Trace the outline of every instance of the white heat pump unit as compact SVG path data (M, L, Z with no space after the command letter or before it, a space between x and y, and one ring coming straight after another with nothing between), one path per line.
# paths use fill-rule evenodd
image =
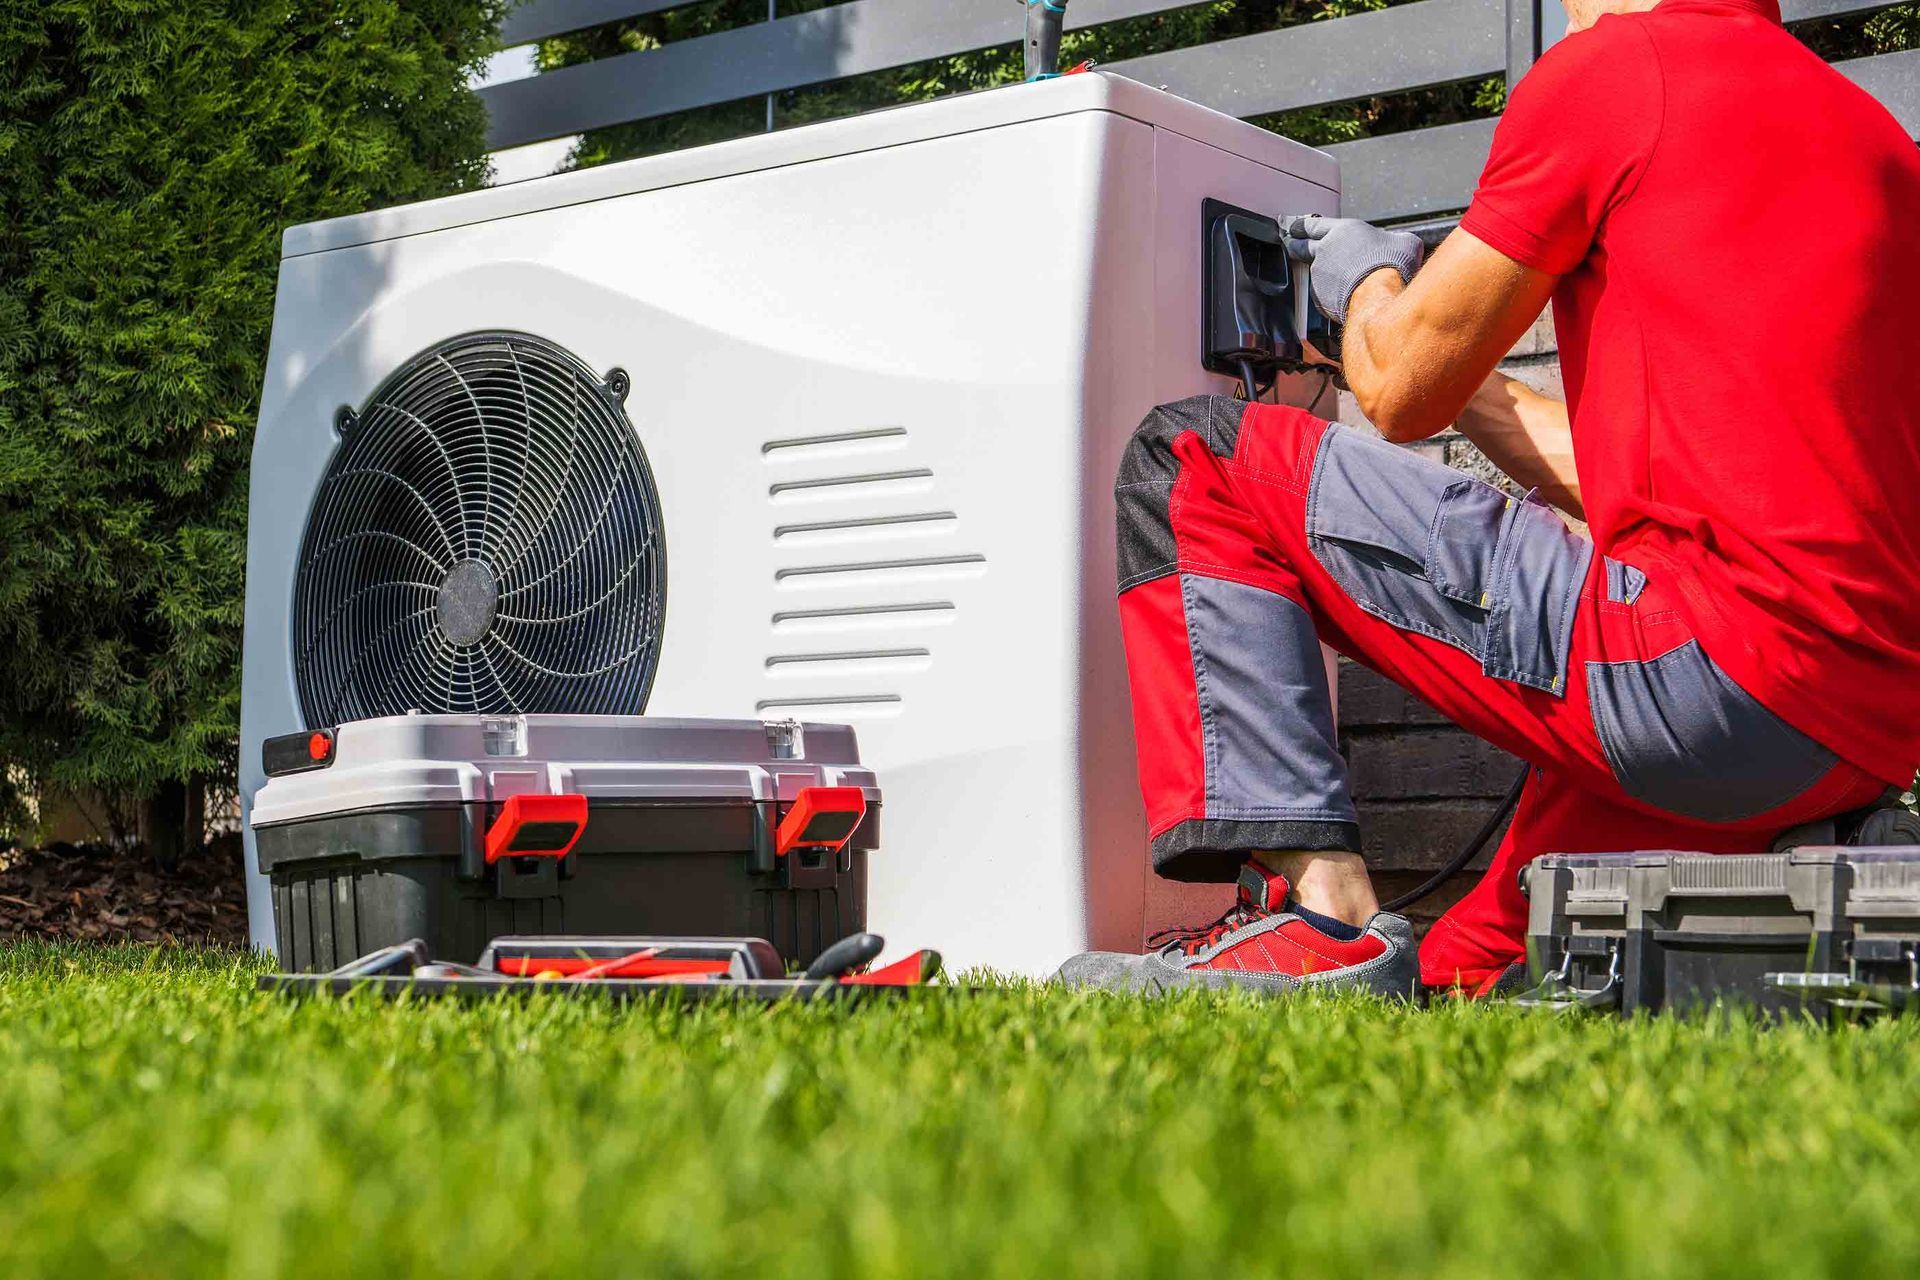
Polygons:
M241 783L250 806L266 738L409 710L735 717L850 723L887 796L883 850L872 862L869 926L899 944L940 947L952 964L1041 973L1086 946L1131 947L1170 905L1151 891L1116 610L1111 484L1128 434L1153 404L1233 385L1201 368L1202 201L1272 212L1335 212L1338 172L1328 156L1118 76L1085 73L295 228L287 231L252 476ZM272 945L272 912L249 832L249 907L255 944Z

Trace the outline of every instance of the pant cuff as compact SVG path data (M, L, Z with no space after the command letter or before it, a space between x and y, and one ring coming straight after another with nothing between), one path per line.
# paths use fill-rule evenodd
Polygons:
M1168 880L1192 883L1232 883L1252 850L1360 853L1360 831L1356 822L1329 820L1252 821L1223 819L1193 819L1182 822L1152 840L1152 859L1156 874Z

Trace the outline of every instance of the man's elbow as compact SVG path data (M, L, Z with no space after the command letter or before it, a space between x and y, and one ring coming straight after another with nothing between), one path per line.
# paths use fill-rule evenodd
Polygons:
M1428 438L1443 430L1451 423L1453 415L1434 412L1431 401L1426 397L1401 393L1389 388L1371 395L1355 395L1360 407L1374 427L1388 440L1397 444L1407 444Z

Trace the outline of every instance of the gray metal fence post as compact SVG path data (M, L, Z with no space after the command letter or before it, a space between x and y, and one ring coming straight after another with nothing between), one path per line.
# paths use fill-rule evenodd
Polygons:
M1507 56L1506 79L1509 92L1522 76L1529 70L1541 51L1539 42L1542 7L1547 4L1556 4L1558 0L1507 0Z
M770 90L766 96L766 132L771 133L775 127L775 108L776 94ZM768 0L767 21L772 22L777 20L779 0Z

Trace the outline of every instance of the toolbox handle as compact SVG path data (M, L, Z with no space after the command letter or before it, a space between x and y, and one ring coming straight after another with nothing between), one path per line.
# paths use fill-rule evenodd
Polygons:
M802 789L778 827L775 843L775 856L783 856L798 848L819 849L836 854L846 846L864 818L866 810L865 791L860 787L831 787L817 786Z
M1620 948L1616 945L1607 945L1608 969L1601 986L1589 989L1576 986L1571 979L1576 948L1569 944L1558 970L1551 973L1537 986L1513 998L1512 1003L1519 1007L1547 1009L1562 1012L1617 1008L1621 1003L1623 991Z
M884 940L876 934L861 932L842 939L823 950L805 970L804 977L809 980L825 980L850 974L871 963L884 949Z
M557 860L565 858L579 841L588 820L588 798L578 794L555 794L551 795L519 795L508 798L486 834L485 860L488 866L508 857L549 857Z

